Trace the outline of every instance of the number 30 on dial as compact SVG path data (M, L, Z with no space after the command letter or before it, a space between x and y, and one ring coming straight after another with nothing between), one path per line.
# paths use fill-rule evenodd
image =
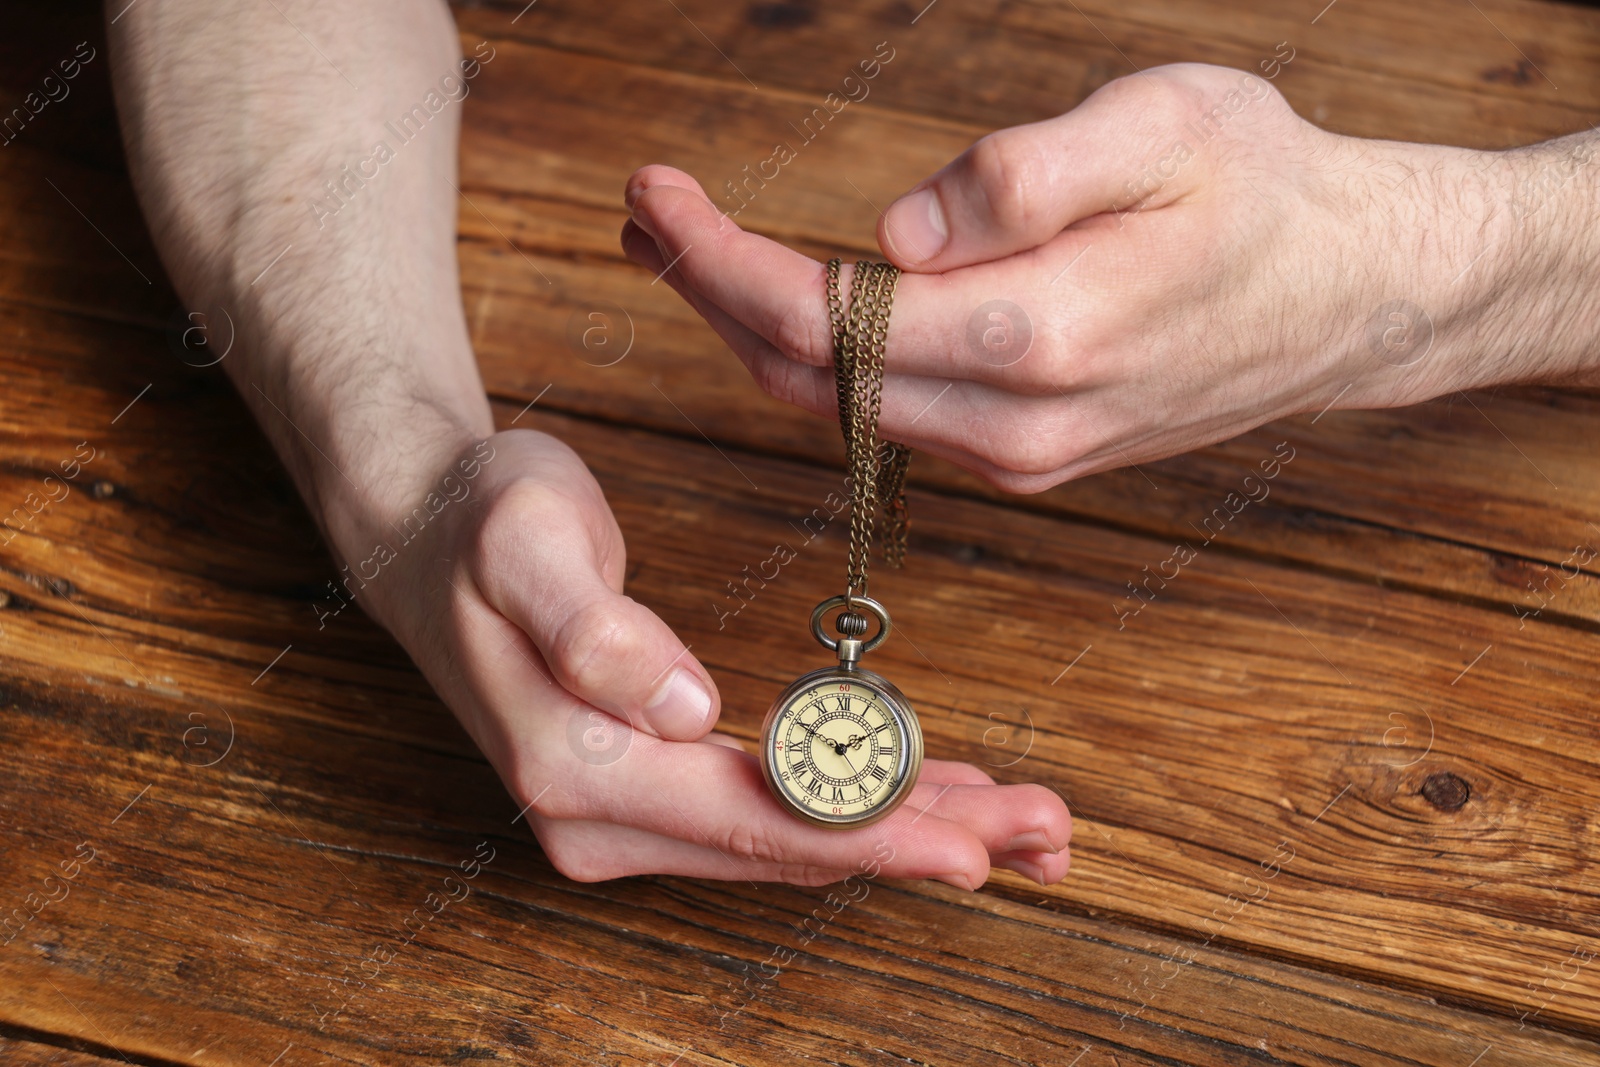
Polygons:
M770 790L791 813L814 824L835 828L855 828L885 817L904 800L917 780L923 753L921 730L906 698L887 679L863 669L824 668L795 680L774 703L763 726L761 764Z

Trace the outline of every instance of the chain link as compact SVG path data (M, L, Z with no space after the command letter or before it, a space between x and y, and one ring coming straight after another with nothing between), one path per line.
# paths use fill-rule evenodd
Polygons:
M909 518L903 490L910 454L905 445L877 439L888 328L899 272L891 263L857 262L852 273L848 309L843 302L840 283L841 261L836 257L827 263L827 302L832 333L839 414L851 484L850 542L847 563L846 611L852 598L867 595L868 561L877 511L883 508L885 525L882 552L886 565L900 567L905 557Z

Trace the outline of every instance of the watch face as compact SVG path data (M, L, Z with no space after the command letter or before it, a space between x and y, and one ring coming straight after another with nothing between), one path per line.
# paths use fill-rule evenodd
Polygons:
M796 815L821 825L843 827L859 826L888 814L909 792L920 768L923 747L920 729L906 699L889 682L869 672L831 669L810 674L792 684L771 708L763 735L762 765L774 794Z

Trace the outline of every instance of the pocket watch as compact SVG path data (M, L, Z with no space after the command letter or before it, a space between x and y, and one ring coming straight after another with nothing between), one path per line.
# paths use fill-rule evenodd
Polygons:
M773 702L762 728L761 765L769 788L790 813L815 825L838 828L860 827L888 815L905 799L917 780L923 756L923 740L916 714L901 691L883 676L859 666L860 655L879 646L892 628L886 610L871 598L835 596L817 605L812 614L812 632L821 644L838 654L839 663L797 677ZM835 608L845 609L836 622L841 636L833 639L823 631L824 616ZM878 619L878 632L863 641L867 620L857 607Z
M852 279L850 308L846 315L839 290L840 260L827 264L827 291L840 415L850 473L850 533L845 594L821 601L812 612L811 629L818 642L838 655L838 663L797 677L774 701L763 724L760 758L766 783L783 808L799 819L827 828L855 828L885 817L903 802L916 783L923 757L923 738L914 709L901 691L886 678L859 665L862 655L884 643L892 627L884 605L867 596L867 566L876 511L884 509L888 531L883 550L887 564L898 567L904 555L908 524L903 487L910 452L901 444L877 441L877 429L888 322L898 271L888 263L856 263ZM837 639L824 633L824 620L834 610ZM867 638L872 618L878 631Z

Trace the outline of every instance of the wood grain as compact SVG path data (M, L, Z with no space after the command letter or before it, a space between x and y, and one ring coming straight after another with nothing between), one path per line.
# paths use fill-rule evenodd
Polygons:
M1296 52L1278 83L1298 110L1321 125L1359 136L1504 147L1586 128L1600 102L1592 73L1600 57L1600 20L1595 11L1557 4L1500 0L1469 6L1421 4L1401 8L1375 0L1345 0L1312 23L1323 3L1243 6L1212 0L1197 3L1025 2L904 2L826 8L808 3L718 5L707 0L598 9L572 0L547 0L512 22L523 4L501 0L461 8L462 31L474 39L507 38L699 76L770 94L795 91L817 100L881 39L890 41L898 56L871 90L883 107L993 127L1043 119L1062 112L1107 81L1162 63L1196 61L1254 70L1286 40Z
M321 630L310 605L333 568L285 477L218 372L184 367L163 332L174 309L118 162L105 83L84 82L68 107L7 150L0 171L0 501L15 506L83 442L95 452L71 491L0 548L0 913L28 919L0 949L0 1059L25 1064L619 1063L1424 1064L1451 1067L1600 1063L1600 978L1580 958L1598 947L1594 872L1600 736L1591 712L1600 594L1593 571L1550 583L1600 512L1593 475L1595 397L1544 390L1450 399L1411 410L1292 419L1197 453L1017 501L919 456L911 569L879 578L899 625L879 664L918 704L931 753L1059 789L1078 819L1072 875L1047 891L1000 871L981 895L884 881L805 941L795 928L828 892L663 878L578 886L549 867L485 762L390 639L353 612ZM596 470L630 545L629 593L661 614L714 671L730 731L750 739L772 692L820 656L800 625L844 551L833 530L806 544L797 528L838 481L836 428L762 398L708 330L616 251L621 179L644 157L731 175L854 46L916 14L903 4L823 11L807 4L583 6L544 0L521 20L506 6L461 11L464 40L492 36L500 50L467 105L461 223L466 309L502 426L551 386L520 420L569 440ZM850 176L872 197L890 196L990 126L1047 115L1136 64L1187 57L1242 63L1316 14L1214 5L966 5L940 0L862 106L750 211L759 227L812 253L865 251L873 208L836 176L864 145L904 146ZM1282 86L1321 122L1372 134L1502 145L1587 124L1595 103L1595 11L1531 3L1406 9L1342 0L1314 26ZM1143 603L1125 595L1279 441L1295 449L1272 493ZM568 319L605 299L631 314L637 349L608 369L585 365L565 340ZM32 11L4 55L24 58L98 31L85 6ZM471 892L407 942L400 921L480 847L494 850ZM730 618L725 586L782 541L798 556ZM744 984L779 945L801 950L777 982ZM375 975L360 968L381 944L401 947ZM44 901L84 847L65 897ZM705 38L763 83L753 91Z
M1594 1047L1478 1017L1204 946L1200 938L1133 932L1106 920L1051 912L1072 903L1011 883L1007 901L972 901L924 887L887 886L847 914L811 958L723 1034L714 1022L744 1004L739 979L821 899L819 891L769 890L652 880L575 888L557 877L505 820L515 811L413 672L351 683L348 666L310 646L281 662L258 695L240 678L216 693L219 672L194 649L172 650L114 604L115 589L76 589L86 620L58 602L34 605L23 628L51 627L76 644L73 669L46 663L14 667L3 751L34 757L13 768L6 838L27 861L6 872L7 886L40 878L82 839L98 851L68 898L28 934L32 952L4 956L12 1009L67 1034L86 1035L85 1019L116 1019L115 1048L157 1062L190 1062L161 1014L178 995L187 1036L207 1048L207 1062L259 1062L275 1048L377 1062L423 1062L461 1047L550 1062L583 1062L624 1049L644 1063L690 1048L704 1061L762 1062L763 1033L797 1013L810 1025L787 1031L792 1050L817 1056L876 1049L938 1063L971 1060L960 1034L1006 1033L979 1046L1022 1062L1062 1062L1086 1047L1132 1062L1222 1063L1263 1041L1281 1063L1414 1062L1449 1064L1492 1044L1512 1063L1582 1062ZM482 838L498 850L470 907L449 915L322 1030L315 1025L332 982ZM724 518L652 470L615 460L601 467L614 496L640 485L641 504L620 514L638 544L666 506L709 522ZM201 693L232 709L237 745L214 767L198 767L184 737ZM645 565L635 572L636 592L699 641L693 615L669 602L681 576ZM660 456L685 485L725 477L707 450L677 445ZM882 1015L913 1018L909 1043L866 1025L855 1005L865 985ZM1271 852L1184 872L1218 880L1208 904ZM780 498L784 475L820 489L817 473L741 456ZM770 678L747 679L711 656L736 705L771 689ZM676 975L676 981L636 1004L628 974ZM66 803L54 785L55 768L80 767L87 786ZM972 747L951 737L937 700L921 702L946 752ZM1100 868L1128 860L1081 852L1077 878L1100 881ZM428 1018L428 1035L406 1041L386 1019ZM895 655L898 676L931 676L904 647ZM1270 922L1276 891L1255 904L1249 922ZM758 549L763 515L731 547ZM139 944L137 962L104 954L115 944ZM47 976L70 1004L38 1002ZM704 531L686 520L679 537L705 545ZM201 484L228 477L220 455ZM1251 1001L1226 993L1240 979L1253 989ZM601 961L627 958L623 972Z
M47 1035L54 1040L46 1044L0 1036L0 1052L4 1055L6 1063L24 1067L102 1067L123 1062L118 1057L104 1058L77 1049L60 1047L57 1043L61 1039L55 1035Z
M1600 622L1600 589L1591 573L1563 579L1560 568L1577 546L1592 543L1600 502L1585 469L1596 440L1593 399L1538 391L1466 400L1455 397L1401 412L1337 413L1261 430L1234 443L1141 468L1096 476L1033 498L1002 498L968 475L921 456L916 478L957 493L1185 540L1270 447L1287 436L1303 456L1275 488L1275 502L1232 526L1215 550L1272 555L1318 569L1483 604L1499 604L1513 620L1540 607L1545 618L1591 627ZM496 394L525 403L553 384L546 402L567 410L694 437L696 427L723 442L835 463L835 430L759 394L733 359L722 355L719 373L705 373L720 343L676 297L619 258L614 241L624 215L594 189L619 189L632 160L597 168L580 140L570 166L590 168L553 188L513 195L480 188L502 180L472 177L475 154L469 129L463 256L468 311L486 377ZM0 264L0 293L38 304L43 292L85 293L60 306L163 327L178 309L138 304L138 275L117 249L159 280L127 190L114 178L22 150L17 167L0 176L25 209L16 216L21 247L52 249L48 258L32 251L14 260L8 281ZM475 100L483 110L502 106L483 125L519 114L521 93L541 93L546 125L559 121L555 98L566 85L579 104L566 135L577 140L598 121L591 87L549 55L541 55L551 86L482 82ZM566 342L572 317L608 300L630 315L638 352L614 368L587 367ZM525 138L508 136L482 152L510 182L550 169L531 159L505 164ZM109 205L98 224L117 246L107 243L47 184L52 180L77 202ZM515 51L497 57L498 70L515 72ZM1386 450L1384 465L1369 462L1376 441Z
M984 710L995 704L1032 707L1037 734L1025 762L996 774L1049 782L1071 797L1081 820L1075 874L1063 887L1038 892L1006 878L1006 895L1119 927L1131 921L1154 959L1200 945L1302 964L1502 1014L1532 1010L1526 985L1566 959L1573 939L1593 937L1589 857L1571 849L1592 835L1594 728L1557 710L1575 706L1593 636L1534 621L1529 636L1507 635L1450 690L1447 683L1490 638L1491 613L1240 559L1206 559L1122 632L1092 611L1159 543L1045 516L1021 515L996 528L987 503L917 492L916 571L888 580L905 636L879 655L920 706L934 755L984 760ZM185 574L170 562L115 547L136 528L140 542L170 543L233 489L237 459L215 446L237 414L228 400L178 435L170 431L187 396L153 389L113 430L99 474L114 485L159 483L158 471L183 472L189 491L157 509L144 504L145 491L69 497L36 536L13 542L6 635L20 692L4 751L36 754L17 771L13 834L28 833L30 864L6 880L25 884L78 827L104 823L146 784L155 831L133 847L206 858L192 877L204 887L294 869L310 900L248 890L263 910L300 912L329 937L370 937L367 883L339 859L427 854L436 867L483 833L540 870L544 886L561 882L491 819L514 814L470 746L396 654L352 660L314 630L308 591L328 565L312 551L278 560L287 585L203 573L211 556L252 560L283 533L260 523L231 529L168 602L149 602L142 591ZM721 631L714 605L737 560L759 559L830 490L835 475L809 467L535 412L527 417L575 443L597 469L635 551L630 589L693 643L722 682L731 729L750 737L770 692L816 658L796 621L836 568L838 545L824 535ZM1145 971L1069 961L1065 972L1099 990L1083 1003L1104 1015L1182 1016L1187 980L1149 992ZM184 761L185 708L226 708L241 732L225 774L202 776ZM53 767L101 767L78 812L47 833L15 812L52 809ZM65 597L46 579L58 546L94 538L121 567L77 570ZM1538 1019L1587 1032L1595 995L1587 981L1563 990ZM1435 773L1467 781L1472 797L1458 812L1439 812L1419 792ZM86 426L115 416L122 394L100 389L76 408ZM1231 917L1244 893L1260 894L1264 868L1286 841L1293 854L1266 895ZM296 647L256 685L250 681L282 645L252 640L267 619ZM262 832L311 854L257 868ZM131 888L147 904L115 921L130 932L160 909L155 888ZM976 956L966 937L994 942L995 964L1028 948L988 934L962 934L957 954ZM381 865L369 872L397 907L408 879ZM331 966L287 957L281 965L309 986ZM1391 711L1413 732L1435 711L1438 740L1392 734ZM1095 647L1052 687L1059 670L1087 643ZM224 845L221 821L254 827ZM128 350L105 337L95 351ZM206 605L200 621L180 605ZM138 454L143 475L121 465Z

